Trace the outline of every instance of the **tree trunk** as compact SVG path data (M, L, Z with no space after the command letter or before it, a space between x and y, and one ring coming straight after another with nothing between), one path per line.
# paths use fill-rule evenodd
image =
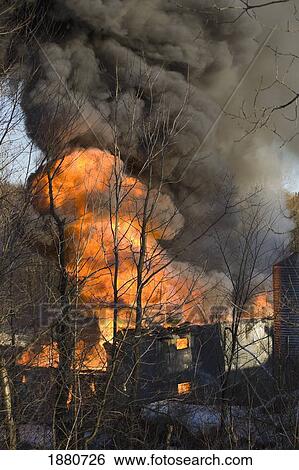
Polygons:
M6 436L7 441L9 449L13 450L16 449L17 444L16 433L16 428L13 413L12 394L11 385L7 368L4 359L0 357L0 380L1 384L2 396L3 403L5 416Z
M59 284L58 288L60 299L60 304L61 312L55 330L55 339L57 343L59 355L58 373L56 383L56 399L54 421L55 436L54 437L54 447L62 449L72 447L72 438L71 434L72 426L69 400L72 395L74 376L73 370L75 350L75 343L74 324L72 320L72 315L68 290L68 277L66 255L66 240L65 227L66 221L59 214L56 210L53 189L53 176L48 170L48 179L50 207L50 212L55 222L57 230L58 242L57 258L59 270Z

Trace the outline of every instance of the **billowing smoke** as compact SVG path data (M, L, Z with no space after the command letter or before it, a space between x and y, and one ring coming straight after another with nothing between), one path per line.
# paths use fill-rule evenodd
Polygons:
M210 239L200 239L197 244L191 243L219 213L234 181L246 192L265 179L276 187L279 180L279 164L266 139L248 141L236 151L233 145L232 121L219 130L218 135L211 130L221 110L220 106L234 88L256 52L257 46L254 40L258 33L258 23L247 15L243 15L236 21L243 3L238 0L229 2L232 8L227 8L227 0L68 0L54 0L48 1L29 0L20 2L14 20L24 24L24 28L17 28L7 48L6 59L11 64L21 61L22 67L14 78L24 83L22 106L25 113L28 133L48 159L55 159L70 147L98 147L120 156L126 165L126 171L145 180L149 180L149 161L154 170L153 181L157 184L163 182L162 187L173 199L185 218L185 230L171 249L179 250L182 258L200 263L208 256L211 270L220 266ZM223 232L238 224L238 214L221 219L219 223ZM184 245L190 245L190 250L181 250Z
M131 157L140 159L140 165L148 147L149 133L156 132L161 141L165 135L176 134L168 142L175 147L167 161L171 170L196 151L216 118L219 108L211 98L215 90L221 95L238 80L240 70L252 55L256 47L253 41L254 31L250 29L251 23L241 20L237 23L230 23L234 16L218 13L209 1L185 1L182 7L172 0L146 0L142 2L135 0L96 1L54 0L50 2L22 2L31 5L36 3L35 17L37 25L30 37L29 46L24 52L24 43L15 42L10 50L10 56L22 55L26 85L23 101L23 107L26 113L28 131L41 148L48 152L51 145L50 138L63 139L69 142L78 141L90 146L94 144L114 148L116 138L125 159ZM226 1L218 2L219 7L225 6Z

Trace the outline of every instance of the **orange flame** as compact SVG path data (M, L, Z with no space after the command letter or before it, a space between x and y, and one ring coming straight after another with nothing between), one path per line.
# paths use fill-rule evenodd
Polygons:
M269 298L269 294L267 292L263 292L263 293L258 294L254 297L252 305L252 311L251 313L253 317L258 318L271 317L273 314L273 306Z
M106 366L106 355L104 350L99 343L88 348L83 340L79 340L76 345L75 356L73 362L74 369L82 371L95 370L104 370ZM50 367L57 368L59 361L59 355L57 343L54 342L50 344L46 344L36 349L32 348L26 351L18 358L17 363L19 365L34 367Z
M115 305L115 292L117 292L117 304L119 308L119 328L130 327L134 319L138 289L142 288L143 322L161 321L168 322L172 315L187 315L196 308L195 300L199 294L195 286L195 277L186 266L171 261L159 244L159 239L171 239L182 226L182 217L177 213L168 196L164 196L157 190L148 190L141 181L125 174L123 164L119 158L98 149L78 149L56 161L49 173L39 173L32 184L33 204L40 214L49 214L51 210L51 194L56 212L66 220L67 268L70 278L80 284L80 297L83 302L96 302L100 307L98 313L100 329L105 340L111 341L113 333L113 308L108 305ZM138 268L140 256L144 257L139 273ZM48 360L40 358L42 364Z

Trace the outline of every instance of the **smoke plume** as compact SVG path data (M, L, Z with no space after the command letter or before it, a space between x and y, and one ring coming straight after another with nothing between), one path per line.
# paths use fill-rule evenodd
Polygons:
M56 159L69 148L96 147L118 155L126 164L126 171L148 182L150 178L157 184L163 182L162 188L173 200L185 218L185 229L172 249L188 245L222 211L222 204L234 180L245 192L262 181L276 188L279 180L279 162L269 147L269 141L262 136L247 142L236 151L233 144L232 122L224 124L218 133L210 132L221 110L220 106L238 83L242 74L258 49L254 39L259 32L258 23L247 15L243 15L236 21L243 3L238 0L231 1L227 10L227 0L183 0L54 0L48 1L28 0L17 3L13 21L24 24L12 34L6 48L6 60L17 72L11 78L23 84L22 107L25 113L27 132L48 159ZM201 263L211 245L210 239L201 239L182 255L186 260ZM238 216L232 215L221 220L221 230L226 231L238 224ZM215 269L219 262L215 254L209 251L210 268ZM155 173L149 177L149 160Z

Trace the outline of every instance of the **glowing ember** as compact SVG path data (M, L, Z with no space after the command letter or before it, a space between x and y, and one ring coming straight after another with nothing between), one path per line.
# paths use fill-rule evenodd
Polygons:
M73 397L73 393L72 391L73 387L71 386L69 390L67 401L67 406L68 410L70 408Z
M96 386L94 381L90 383L90 387L92 394L96 394Z
M189 346L188 338L180 338L176 340L176 349L178 350L187 349Z
M186 382L184 383L179 383L178 386L178 394L186 394L190 392L191 390L191 384L190 382Z

